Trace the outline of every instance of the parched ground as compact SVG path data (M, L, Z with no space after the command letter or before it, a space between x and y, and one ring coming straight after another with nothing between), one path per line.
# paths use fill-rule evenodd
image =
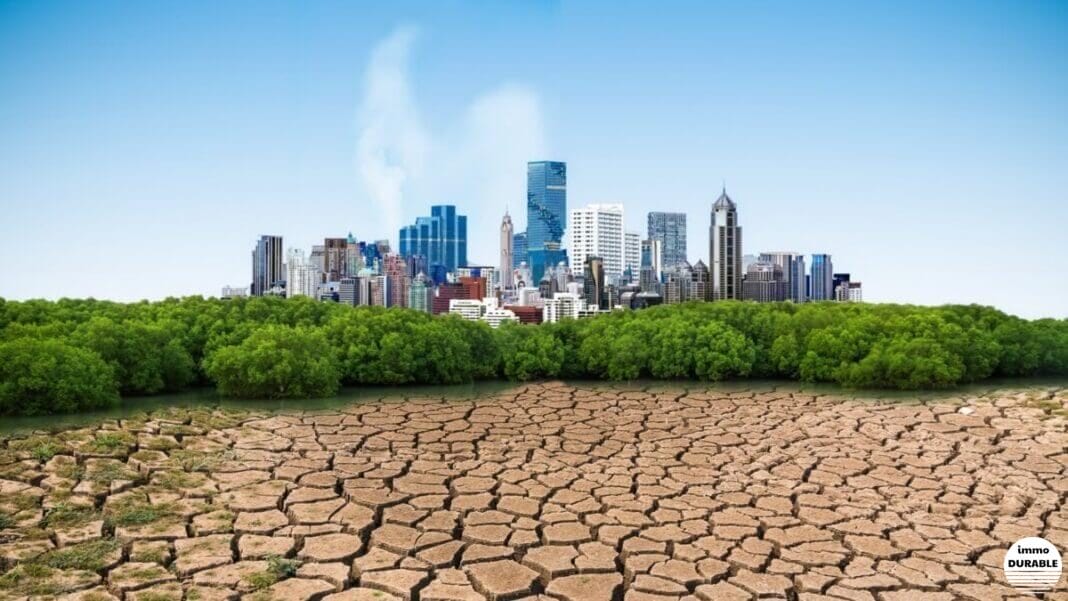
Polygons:
M1007 546L1025 536L1042 536L1068 552L1066 389L1005 390L918 403L880 403L792 392L646 391L585 388L550 382L464 403L432 399L358 404L335 412L274 414L177 410L63 433L0 441L0 599L33 597L93 600L259 599L344 601L530 599L658 601L781 598L807 600L995 600L1020 596L1005 583L1000 565ZM1058 592L1046 597L1068 599L1063 578Z

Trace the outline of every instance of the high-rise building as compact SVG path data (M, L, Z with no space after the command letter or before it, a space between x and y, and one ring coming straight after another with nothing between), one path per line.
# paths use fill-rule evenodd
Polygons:
M622 204L592 204L585 207L571 210L568 219L568 249L572 271L582 270L589 256L599 257L603 262L605 274L609 281L616 281L621 277L624 267L624 228L624 212Z
M283 269L283 241L281 236L262 235L252 252L252 273L251 296L262 296L266 294L279 283L284 281L285 275Z
M406 307L407 300L408 268L405 258L399 255L390 253L384 256L382 264L382 275L387 279L387 293L385 301L387 307Z
M687 261L686 213L669 212L650 212L647 217L647 238L660 241L662 250L664 268L672 268Z
M594 255L590 255L585 259L583 285L583 297L588 307L596 307L602 310L609 309L607 293L606 271L602 259Z
M738 224L736 205L727 194L725 188L712 206L710 232L710 251L712 288L713 300L739 299L741 295L742 274L741 270L742 248L742 229Z
M303 296L317 298L318 292L318 287L321 282L321 274L317 266L305 258L303 250L299 249L289 249L287 253L286 268L286 297Z
M348 242L346 238L324 238L324 273L327 281L338 281L347 274L345 272Z
M521 264L525 262L529 263L528 255L527 236L526 232L514 233L513 240L513 267L518 269Z
M630 270L633 278L637 279L641 266L641 237L639 233L635 232L625 232L624 237L624 253L623 272Z
M760 254L759 262L775 264L781 269L783 277L788 284L786 299L798 303L806 301L805 286L805 261L803 255L793 252L765 252ZM745 272L748 273L748 265L745 265Z
M850 273L834 273L832 277L832 298L837 301L848 301L850 277Z
M558 322L562 319L578 319L586 307L585 301L579 296L574 294L561 292L554 294L551 299L544 299L543 314L543 322L548 323L554 323Z
M543 248L549 242L562 243L563 234L567 212L566 190L567 186L566 164L562 162L546 161L527 162L527 251Z
M829 254L813 254L810 276L810 286L809 296L811 300L818 301L833 300L833 263Z
M403 256L422 255L426 257L430 265L443 265L448 273L467 264L467 217L457 214L455 205L436 205L431 207L431 215L427 217L418 217L413 225L406 226L400 229L399 238L399 254Z
M514 231L512 222L510 216L506 210L500 229L500 275L501 279L500 286L501 290L513 289L512 272L514 268L513 259L513 251Z
M790 284L785 279L784 272L778 264L759 261L750 265L746 273L742 286L742 299L762 302L770 302L786 300Z
M420 272L412 281L408 289L408 302L407 306L412 309L423 312L430 312L433 295L433 289L425 273Z
M663 274L664 267L663 262L662 247L660 241L647 239L641 242L641 257L640 262L642 268L650 268L653 274L654 279L659 282Z
M568 253L560 247L559 243L553 242L548 242L542 247L536 249L532 248L527 251L528 256L532 282L540 282L547 269L551 269L562 261L568 261Z
M692 269L691 288L691 296L692 300L708 301L711 297L710 272L708 268L702 260L698 260Z

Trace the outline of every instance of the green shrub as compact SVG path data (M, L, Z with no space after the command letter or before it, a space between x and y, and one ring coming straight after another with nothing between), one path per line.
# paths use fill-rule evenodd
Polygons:
M228 396L248 398L297 398L327 396L338 392L340 372L334 349L321 331L304 327L293 327L277 325L266 325L256 330L239 345L220 348L205 359L204 370L216 383L220 392Z
M33 415L98 409L117 404L119 396L112 370L98 355L57 340L41 340L24 338L0 344L0 414L20 414Z

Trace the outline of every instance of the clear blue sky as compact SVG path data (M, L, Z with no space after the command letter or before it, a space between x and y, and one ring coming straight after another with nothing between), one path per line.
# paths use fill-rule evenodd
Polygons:
M2 2L0 8L0 296L11 298L86 296L124 300L216 293L223 284L248 285L251 249L258 234L277 233L304 250L327 234L396 240L395 224L410 221L436 203L454 203L469 215L472 259L495 262L500 216L507 205L522 229L525 160L547 158L569 163L569 205L622 201L630 228L642 231L649 209L688 212L690 260L707 259L708 210L724 179L739 208L747 254L769 249L832 253L836 268L864 281L866 300L923 303L978 302L1030 317L1068 314L1068 2L966 2L508 3L204 2Z

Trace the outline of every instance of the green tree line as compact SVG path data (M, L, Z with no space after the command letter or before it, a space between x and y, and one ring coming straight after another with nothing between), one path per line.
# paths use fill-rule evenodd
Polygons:
M212 385L224 395L249 398L311 397L335 394L344 385L448 384L503 377L508 379L581 378L623 380L642 378L718 380L746 378L774 378L836 383L851 387L917 389L946 387L993 377L1068 375L1068 320L1024 320L982 305L927 307L891 304L718 302L660 306L640 311L618 311L590 319L532 326L510 324L494 330L483 323L401 309L344 306L305 299L256 298L225 300L191 297L127 304L94 300L0 301L0 414L38 414L108 407L124 396L150 395Z

